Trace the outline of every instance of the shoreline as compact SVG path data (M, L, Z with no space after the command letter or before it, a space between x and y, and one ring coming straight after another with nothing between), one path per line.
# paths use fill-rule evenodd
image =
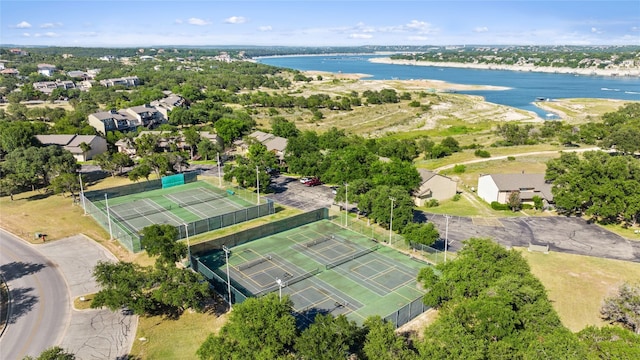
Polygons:
M532 72L567 74L578 76L599 76L622 77L640 77L640 68L622 69L583 69L563 67L548 67L530 66L512 65L490 64L465 63L445 62L416 61L412 60L396 60L386 57L369 58L369 62L396 65L419 66L442 67L461 68L483 70L504 70L509 71Z

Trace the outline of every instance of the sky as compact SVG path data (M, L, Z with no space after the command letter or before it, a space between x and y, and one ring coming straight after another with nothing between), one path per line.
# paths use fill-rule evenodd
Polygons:
M640 0L610 1L588 0L575 1L571 0L542 1L532 0L473 1L451 0L446 1L418 0L409 1L365 0L282 0L278 1L256 0L185 0L140 0L118 1L99 0L63 1L1 0L0 5L0 44L99 47L115 47L171 45L184 46L211 45L303 46L419 45L640 45Z

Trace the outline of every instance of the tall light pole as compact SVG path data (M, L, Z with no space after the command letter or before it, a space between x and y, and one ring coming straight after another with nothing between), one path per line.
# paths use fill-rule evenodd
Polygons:
M190 244L188 228L188 224L186 223L183 224L185 228L186 237L188 252L188 257L189 265L191 268L191 255Z
M344 182L345 188L345 227L348 227L348 183Z
M84 195L84 191L82 177L80 173L78 175L80 184L81 194L81 199L84 212L84 215L87 215L86 204Z
M393 215L394 201L397 200L393 197L389 197L389 198L391 201L391 209L390 220L389 239L389 245L391 245L392 237L392 233Z
M282 293L283 281L281 279L277 278L276 281L279 287L279 299L281 302L282 298Z
M259 174L259 168L257 164L256 166L256 170L257 188L257 205L261 204L260 203L260 191Z
M113 240L113 236L111 220L110 211L108 203L108 194L106 193L104 194L105 200L105 204L106 208L108 225L109 229L110 236L110 240Z
M229 263L228 258L230 250L224 245L223 244L222 248L225 253L225 255L227 278L228 301L230 309L232 309L231 293L230 276L229 267Z
M217 163L218 173L219 181L219 185L220 189L222 186L222 182L221 171L220 156L218 151L217 154Z
M444 256L444 262L448 261L447 260L447 256L448 240L448 230L450 215L444 215L446 219L445 233L445 237Z

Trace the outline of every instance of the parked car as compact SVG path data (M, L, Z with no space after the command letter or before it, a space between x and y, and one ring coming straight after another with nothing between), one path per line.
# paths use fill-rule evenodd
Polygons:
M332 186L331 188L332 194L336 195L337 193L337 189L339 189L335 186Z
M317 178L313 178L305 183L304 183L305 185L310 187L320 185L323 183Z
M306 177L302 177L301 179L300 177L300 181L303 185L304 184L310 181L311 179L312 181L312 178Z

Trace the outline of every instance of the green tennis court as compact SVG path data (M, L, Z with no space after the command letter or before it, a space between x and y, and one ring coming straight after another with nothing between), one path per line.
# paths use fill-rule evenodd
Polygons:
M100 201L92 201L96 206L106 212L107 206L112 220L121 224L135 233L152 224L168 224L178 227L200 220L214 217L251 207L255 205L214 186L202 181L198 181L187 184L113 198Z
M354 321L361 323L371 315L386 316L422 297L424 293L417 281L417 273L427 264L373 241L365 236L341 227L327 220L320 220L229 248L226 255L224 251L216 250L198 256L198 260L225 280L229 276L232 286L248 296L260 296L274 291L291 296L295 311L303 317L309 319L319 313L344 314Z

